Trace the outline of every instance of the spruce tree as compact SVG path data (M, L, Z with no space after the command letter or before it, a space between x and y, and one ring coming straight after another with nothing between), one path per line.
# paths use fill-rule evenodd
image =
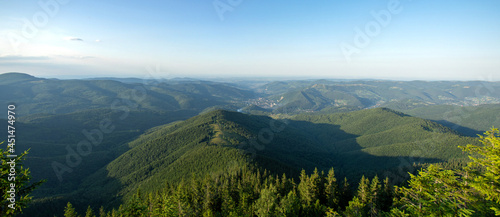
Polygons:
M106 213L103 206L101 206L99 210L99 217L106 217Z
M255 203L256 212L255 214L260 217L269 216L275 216L275 210L277 203L277 199L278 199L276 187L272 184L261 190L260 197Z
M192 214L192 210L190 202L189 193L188 189L186 186L184 179L182 179L177 188L177 190L175 193L176 211L179 215L183 216L190 215Z
M363 204L367 204L369 201L371 197L370 182L368 178L364 178L366 177L363 175L359 183L358 187L357 196Z
M372 180L370 186L370 196L368 205L369 210L369 214L371 217L378 216L379 214L380 207L380 203L381 185L377 175Z
M202 183L197 178L193 178L191 182L191 193L190 195L193 212L195 216L200 216L203 212L203 199L204 201L203 188Z
M357 217L366 216L366 212L365 210L366 204L361 201L358 197L354 197L352 201L349 201L349 205L346 208L344 215L350 217Z
M387 176L384 180L382 189L380 197L380 209L385 212L388 212L392 206L394 194L394 189L392 185L390 184L389 179Z
M123 213L127 216L142 216L146 215L147 211L147 207L146 204L144 204L142 195L140 189L137 189L137 191L128 202L127 202L125 207L121 207L122 209L119 213Z
M85 217L96 217L93 211L89 205L86 211Z
M79 217L78 213L75 210L73 206L70 202L68 202L66 208L65 206L64 215L66 217Z
M311 192L310 187L308 183L309 182L309 178L304 169L303 168L300 174L300 181L298 187L298 189L301 201L304 204L310 203L311 199L310 190Z
M300 210L301 206L300 204L300 200L297 195L295 191L290 191L286 196L282 198L277 209L277 215L282 216L299 217L300 215Z
M346 177L344 177L344 181L342 182L342 186L340 190L340 197L339 204L341 209L343 209L349 205L349 201L352 199L353 195L353 193Z
M335 178L334 170L332 167L329 171L325 181L324 194L325 194L326 204L328 207L333 208L338 211L339 202L340 196L339 192L339 188L336 177Z

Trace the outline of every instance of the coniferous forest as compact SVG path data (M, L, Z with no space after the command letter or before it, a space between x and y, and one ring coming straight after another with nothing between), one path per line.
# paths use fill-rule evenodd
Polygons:
M228 173L202 177L196 177L173 184L166 182L155 192L143 192L140 187L126 202L111 210L88 206L85 214L79 214L69 201L64 209L64 217L88 216L491 216L500 215L500 157L500 141L498 129L493 129L478 138L482 145L470 145L459 147L469 154L470 161L466 167L453 170L445 169L438 165L432 164L424 167L406 183L400 186L393 186L388 178L380 178L376 176L369 178L363 176L354 189L347 179L338 179L333 168L326 172L315 170L311 175L302 170L297 181L284 175L280 176L271 174L266 171L254 171L244 168ZM40 182L24 188L25 201L21 205L25 207L29 199L28 195ZM2 174L7 174L9 169L6 160L6 152L2 152ZM26 169L24 178L17 183L22 186L30 179L29 173ZM2 203L2 211L7 210L6 203Z
M454 170L444 169L438 165L429 165L422 169L402 186L392 186L388 178L380 178L376 176L371 179L363 176L354 190L346 179L337 179L333 168L326 172L316 170L311 174L306 174L303 169L298 180L287 178L285 173L281 176L270 174L266 171L253 171L244 169L233 172L182 181L174 185L167 182L162 185L162 189L154 192L143 192L139 190L118 208L107 212L103 207L93 209L89 206L85 213L85 217L94 216L491 216L500 215L500 157L500 140L497 128L480 137L481 145L468 145L461 148L468 153L471 161L466 167ZM69 217L80 216L70 202L64 209L64 216Z

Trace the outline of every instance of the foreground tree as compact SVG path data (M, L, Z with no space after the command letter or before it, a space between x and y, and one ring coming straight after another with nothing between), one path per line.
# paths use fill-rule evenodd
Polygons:
M409 212L413 216L468 216L472 215L473 211L467 207L468 200L466 197L468 189L455 173L453 170L445 170L435 165L431 165L426 169L420 171L418 175L411 175L408 188L404 187L398 188L397 192L402 196L398 204L402 206L401 208Z
M469 152L469 157L471 161L468 166L460 170L446 170L436 165L431 165L424 170L421 170L418 175L410 175L411 179L408 187L396 188L400 198L398 202L400 210L392 209L393 216L402 216L402 214L409 214L415 216L500 216L500 141L498 137L498 129L492 129L479 138L482 145L468 145L461 148L465 151Z
M339 201L340 199L339 186L336 179L333 168L332 167L329 171L325 181L326 181L324 190L326 202L326 205L331 208L333 208L338 211L339 209Z
M45 180L40 181L30 184L31 177L29 169L23 167L23 162L29 151L26 151L16 157L8 157L11 153L7 150L0 149L1 172L0 183L0 193L2 196L2 200L0 203L0 216L14 216L21 213L28 205L31 201L30 193L45 181ZM16 171L12 173L14 169Z
M469 158L473 161L468 164L466 170L467 174L466 179L469 185L477 191L481 199L485 199L487 202L486 207L495 212L495 215L500 216L500 146L499 129L494 128L490 131L485 132L484 136L480 136L480 141L483 146L473 145L469 145L460 148L470 153Z

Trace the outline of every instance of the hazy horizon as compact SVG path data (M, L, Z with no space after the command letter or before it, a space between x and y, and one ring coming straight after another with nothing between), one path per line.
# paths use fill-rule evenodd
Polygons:
M79 77L69 76L38 76L27 73L19 72L6 72L1 74L16 73L25 74L39 78L46 79L71 80L88 80L97 79L95 80L104 79L102 80L111 79L127 79L150 80L164 80L185 79L189 80L212 81L228 82L245 81L260 81L264 82L283 81L314 81L318 80L339 81L393 81L410 82L414 81L435 82L473 82L477 81L486 82L500 82L499 80L465 80L455 80L451 79L447 80L438 79L434 80L430 79L402 79L380 78L346 78L312 77L299 76L291 77L281 76L283 77L248 76L244 77L218 76L177 76L167 77L147 76L143 77L125 76L122 77L118 76L85 76Z

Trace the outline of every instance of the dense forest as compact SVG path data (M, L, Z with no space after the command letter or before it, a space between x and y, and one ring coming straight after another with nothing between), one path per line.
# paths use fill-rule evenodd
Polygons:
M107 212L101 207L98 212L98 216L489 216L500 215L500 167L500 140L497 128L480 137L481 146L469 145L461 148L469 153L471 161L466 167L456 170L448 170L435 165L431 165L419 171L417 175L413 175L405 186L392 186L388 178L382 180L377 176L370 179L363 176L357 185L357 190L352 191L346 179L338 180L332 167L327 173L315 171L308 176L303 169L298 180L287 178L285 174L281 177L258 171L240 170L236 172L181 181L178 185L163 184L163 189L155 192L143 193L139 190L125 203L118 208ZM69 202L64 215L68 217L79 216ZM96 216L90 206L85 213L85 217Z
M285 173L281 177L266 172L254 171L245 168L232 172L202 177L196 177L173 184L166 182L162 184L161 189L153 192L141 192L140 187L124 204L107 212L102 206L94 212L90 205L85 212L85 217L100 216L496 216L500 215L500 167L500 141L498 129L492 129L479 138L481 145L469 145L460 147L469 154L471 161L467 166L451 171L434 164L422 169L403 186L392 186L388 177L382 180L377 176L370 179L363 176L357 185L357 189L353 191L347 179L338 180L332 167L327 173L316 170L308 176L303 169L298 180L288 178ZM69 217L80 216L69 201L64 209L64 216ZM25 207L30 198L27 194L39 183L24 188L29 190L18 194L25 199L21 206ZM10 169L6 159L6 152L2 151L2 177ZM2 201L2 212L6 211L7 201ZM25 185L29 180L21 179L19 185ZM2 182L2 187L7 183Z

